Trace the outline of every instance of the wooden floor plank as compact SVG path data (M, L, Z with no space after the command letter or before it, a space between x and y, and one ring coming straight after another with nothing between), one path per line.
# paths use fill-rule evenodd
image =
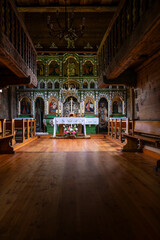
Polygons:
M153 171L155 160L148 157L141 153L127 153L121 152L121 147L108 139L93 137L95 138L85 140L67 139L59 139L39 138L23 147L17 150L16 155L0 155L0 240L73 240L86 240L90 239L101 240L111 239L142 240L159 240L160 212L160 176Z

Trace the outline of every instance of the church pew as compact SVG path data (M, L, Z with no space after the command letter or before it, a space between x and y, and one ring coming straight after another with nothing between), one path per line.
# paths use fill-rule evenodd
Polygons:
M25 119L15 119L15 123L16 137L16 142L24 142L25 140L28 136L29 130L28 132L29 125L28 127L29 122Z
M144 144L149 143L153 144L156 148L160 146L160 121L141 121L135 120L137 121L133 121L133 127L132 134L130 133L125 133L124 136L127 140L127 144L123 147L123 151L130 152L134 152L138 151L142 152Z
M124 121L124 119L118 119L116 123L115 132L115 138L118 138L122 143L124 140L124 133L127 133L132 132L132 121L130 121L127 117Z
M11 133L9 134L13 134L12 145L12 146L16 143L15 138L16 131L15 130L15 120L13 119L9 120L6 120L6 132Z
M35 119L31 119L31 137L36 136L36 120Z
M108 122L108 136L111 136L113 138L118 139L122 142L124 138L123 139L123 135L126 131L127 133L132 131L132 121L128 121L130 120L127 118L125 119L119 118L117 119L109 119Z
M27 125L28 123L27 132L27 139L30 138L31 138L37 134L35 134L36 130L36 120L34 119L27 119Z
M0 119L0 135L4 137L6 133L6 119Z
M15 152L12 146L11 145L13 144L11 143L14 135L15 134L10 133L7 131L6 130L6 119L0 119L0 153L5 154L15 153Z
M27 139L31 138L36 135L36 120L34 119L15 119L15 123L16 137L16 141L19 142L23 142Z
M109 136L113 137L114 133L113 130L114 132L114 125L115 127L114 119L108 119L108 136Z

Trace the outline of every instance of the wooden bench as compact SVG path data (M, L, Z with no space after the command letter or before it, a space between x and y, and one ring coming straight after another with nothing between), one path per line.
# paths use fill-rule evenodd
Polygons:
M119 139L122 143L123 141L123 134L127 131L128 134L131 131L132 127L132 121L128 121L130 120L127 118L125 119L119 118L117 119L109 119L108 122L108 135L115 138L115 139Z
M36 120L34 119L15 119L15 123L16 137L16 141L19 142L23 142L27 139L31 138L36 135Z
M16 135L15 126L15 120L13 119L9 120L6 120L6 132L13 135L12 144L12 146L14 146L16 142L15 139L15 133Z
M160 142L160 121L140 121L136 120L138 121L133 121L133 127L132 134L126 133L125 132L124 136L127 140L127 144L123 147L123 151L132 152L138 151L142 152L143 147L145 143L150 142L156 147L158 147Z
M30 137L36 136L36 120L34 119L32 119L30 123L31 127L31 130Z
M6 130L6 119L0 119L0 153L5 154L15 153L15 152L12 146L11 147L12 143L12 140L14 136L14 134L10 133L9 134Z
M16 118L15 122L16 138L16 142L24 142L28 135L27 120L23 119L22 119L17 120ZM27 135L26 133L27 130ZM26 138L25 136L26 134Z

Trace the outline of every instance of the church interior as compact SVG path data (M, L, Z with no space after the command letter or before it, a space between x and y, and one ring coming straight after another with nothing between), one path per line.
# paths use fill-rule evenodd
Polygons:
M0 0L0 7L0 240L7 240L115 240L119 239L130 240L160 240L160 79L160 0L154 0Z

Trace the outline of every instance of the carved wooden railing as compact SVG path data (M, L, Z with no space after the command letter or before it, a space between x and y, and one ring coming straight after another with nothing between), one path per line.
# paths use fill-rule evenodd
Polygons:
M110 71L110 65L119 51L125 44L127 39L129 39L132 34L147 11L149 12L149 10L155 2L157 2L157 6L159 4L157 0L122 0L107 30L101 43L97 53L99 65L99 77L105 72L106 74L106 71L107 67ZM139 31L139 36L136 37L138 37L142 34ZM115 64L117 63L115 60ZM115 77L110 77L113 78Z
M15 6L14 2L11 0L1 0L0 3L0 61L5 65L17 76L22 79L22 82L35 86L37 85L36 68L36 51L31 40L26 28ZM20 79L18 82L21 83ZM16 81L15 84L16 86Z

